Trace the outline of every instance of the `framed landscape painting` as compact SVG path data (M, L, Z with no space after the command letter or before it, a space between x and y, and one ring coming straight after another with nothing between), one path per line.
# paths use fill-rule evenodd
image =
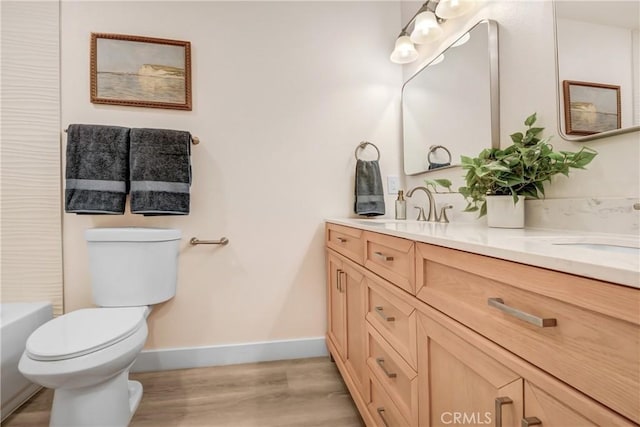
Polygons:
M564 103L566 135L590 135L621 128L621 109L620 86L576 81L563 80Z
M90 69L91 103L187 110L191 110L191 87L190 42L128 35L91 33L91 60Z

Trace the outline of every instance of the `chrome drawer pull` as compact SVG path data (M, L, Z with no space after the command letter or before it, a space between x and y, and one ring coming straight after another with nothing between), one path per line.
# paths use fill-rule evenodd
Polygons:
M394 259L394 257L385 255L383 253L379 252L374 252L374 255L380 259L384 261L393 261Z
M377 306L376 305L375 310L384 320L388 322L392 322L395 321L395 317L385 315L383 311L383 307L381 306Z
M514 402L508 397L498 397L496 398L495 399L495 427L502 427L502 406L506 404L510 404Z
M528 427L542 424L542 421L536 417L526 417L521 420L521 427Z
M496 308L501 311L533 325L540 327L553 327L557 325L557 322L555 318L541 318L506 305L501 298L489 298L487 302L489 306Z
M336 241L337 240L341 243L345 243L349 240L341 237L336 237Z
M376 358L376 362L388 378L396 378L398 374L394 373L390 373L389 370L388 372L384 365L384 359L382 358Z
M385 427L389 427L389 425L386 420L384 415L385 411L384 407L380 407L376 410L383 423Z

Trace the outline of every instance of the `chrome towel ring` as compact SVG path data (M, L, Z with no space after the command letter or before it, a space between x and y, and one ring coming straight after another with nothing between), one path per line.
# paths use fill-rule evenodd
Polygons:
M441 167L450 166L452 158L450 151L442 145L433 145L429 147L427 159L429 166L429 170ZM443 150L447 153L448 157L448 161L443 163L436 163L432 162L431 156L439 149Z
M374 144L370 142L366 141L363 141L359 143L354 152L356 160L362 160L358 158L358 150L366 148L367 145L371 145L376 151L377 153L377 161L380 160L380 152L377 146Z

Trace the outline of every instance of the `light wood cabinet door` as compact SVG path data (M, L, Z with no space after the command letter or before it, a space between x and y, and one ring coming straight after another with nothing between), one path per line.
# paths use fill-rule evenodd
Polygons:
M344 260L342 267L342 272L340 287L342 290L345 301L344 305L346 324L346 341L345 364L348 371L361 394L366 398L368 389L367 385L366 342L365 316L367 311L366 297L367 295L367 286L364 274L352 266L350 261Z
M638 314L640 295L639 290L587 278L421 243L416 247L418 298L485 337L637 423L640 423L640 318Z
M328 250L327 255L327 267L328 329L328 336L335 347L351 378L364 398L368 398L366 355L366 340L365 317L367 310L367 281L360 267L351 261Z
M420 313L418 317L418 374L419 422L420 426L482 425L510 427L519 427L523 412L523 379L519 375L498 362L430 318Z
M327 319L328 323L327 328L327 333L329 338L335 346L340 358L344 360L346 352L346 331L345 324L346 320L345 301L341 288L342 275L344 274L342 268L343 261L332 253L327 250L327 298L328 302L327 307Z

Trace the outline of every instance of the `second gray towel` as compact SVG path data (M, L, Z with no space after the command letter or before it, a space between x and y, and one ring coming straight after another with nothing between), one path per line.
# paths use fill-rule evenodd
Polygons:
M378 160L369 161L357 160L355 175L355 213L361 215L370 216L385 215L384 195Z
M65 211L70 213L85 214L124 214L127 189L129 128L110 126L70 124L67 133L66 165L65 176Z
M150 215L189 215L191 174L190 167L190 149L191 137L189 132L163 129L133 128L130 133L130 157L131 213Z

